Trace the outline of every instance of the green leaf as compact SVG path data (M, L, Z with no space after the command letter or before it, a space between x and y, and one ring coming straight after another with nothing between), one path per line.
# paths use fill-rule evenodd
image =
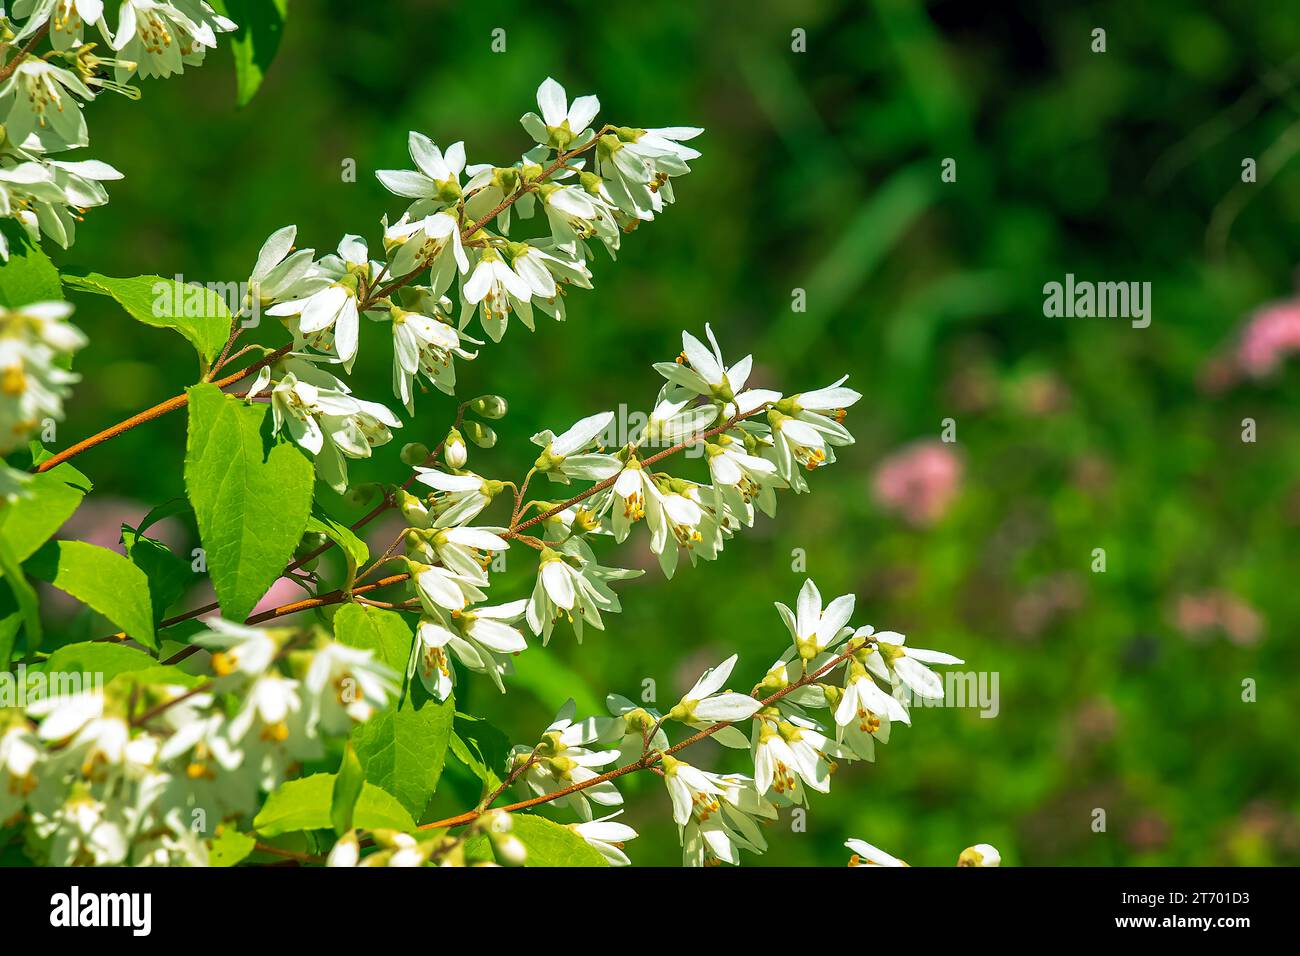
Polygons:
M8 583L0 578L0 671L4 671L10 664L16 644L17 636L23 625L23 613Z
M237 105L242 108L251 100L258 90L278 49L288 12L288 0L219 0L214 5L237 23L240 28L233 36L232 47L235 59L237 83Z
M400 675L405 674L414 639L413 631L400 613L351 603L340 608L333 620L336 640L348 646L373 651L376 658Z
M0 508L0 536L9 546L17 562L23 562L40 548L72 515L92 486L89 480L71 464L63 463L44 473L31 476L26 485L27 494Z
M0 230L8 246L8 261L0 264L0 305L13 308L37 302L63 299L62 288L58 272L49 258L38 245L34 244L24 229L13 218L0 219Z
M346 746L337 777L332 791L331 821L336 835L340 836L351 829L356 805L364 787L365 779L362 767L351 740Z
M261 430L269 408L262 404L249 405L207 383L190 388L189 438L185 466L186 488L194 509L210 575L224 618L242 622L288 564L304 532L311 507L314 480L312 463L293 445L278 441L268 447Z
M176 555L162 542L142 535L127 525L122 525L121 538L129 559L147 576L155 624L162 620L168 607L178 600L194 579L194 574L189 563Z
M153 612L148 579L142 571L121 554L83 542L57 540L48 543L26 562L25 567L30 575L44 581L69 594L109 619L130 637L150 648L156 649Z
M344 553L347 564L347 579L344 588L350 588L354 581L359 567L365 565L369 558L369 547L347 526L330 517L318 507L314 507L307 524L307 532L323 534L340 547Z
M452 697L440 703L427 694L422 684L413 682L397 706L375 714L353 731L352 739L368 780L393 794L414 817L419 818L441 779L455 713ZM352 604L343 607L334 618L336 638L346 645L374 650L376 656L399 674L405 673L414 637L403 616L395 612Z
M332 829L331 813L336 774L319 773L311 776L286 782L269 796L252 823L259 836L269 837L298 830ZM353 826L364 829L394 829L409 832L415 830L415 822L398 801L382 789L366 782L354 809Z
M509 738L500 730L485 720L457 712L454 719L453 730L450 746L454 756L476 776L488 790L498 788L502 781L499 774L504 768L510 748Z
M153 327L174 329L191 342L198 352L206 371L223 349L231 331L232 317L224 299L213 290L154 275L146 275L127 278L115 278L96 273L82 275L66 275L63 280L73 289L112 297L136 320Z
M525 867L603 867L608 865L604 858L573 830L536 815L515 814L511 816L512 832L527 848Z
M152 656L132 647L108 642L93 641L66 645L56 650L43 662L42 667L46 673L90 673L102 675L105 684L122 674L137 672L160 666Z
M217 834L211 842L209 850L209 865L213 867L231 867L245 859L254 849L256 842L252 836L240 832L230 825L223 824L218 829Z

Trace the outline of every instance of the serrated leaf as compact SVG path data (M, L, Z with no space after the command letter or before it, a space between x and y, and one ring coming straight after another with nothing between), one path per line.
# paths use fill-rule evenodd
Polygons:
M46 544L25 563L24 567L31 576L51 584L102 614L133 639L156 650L153 613L148 577L122 554L84 542L55 540Z
M222 825L211 842L209 850L208 862L211 867L232 867L248 857L255 847L257 841L251 836L240 832L229 825Z
M63 299L62 287L57 269L39 246L34 244L24 229L13 218L0 219L0 230L8 249L8 260L0 263L0 305L15 308L37 302Z
M429 696L420 682L412 682L397 706L377 713L353 731L352 738L367 780L392 793L417 820L438 785L445 762L455 711L452 697L441 703ZM333 619L337 640L349 646L372 649L380 660L400 674L406 669L415 635L400 613L353 604L343 607Z
M242 621L281 574L303 536L311 506L314 480L313 465L295 446L282 442L267 443L262 434L267 405L249 405L207 383L190 388L189 438L185 465L185 484L194 509L211 579L225 618Z
M0 509L0 538L7 542L17 562L22 563L47 541L70 518L93 485L77 468L65 462L44 473L30 476L25 486L26 493Z
M150 592L155 625L162 620L168 607L178 600L194 579L194 574L189 563L176 555L161 541L141 535L127 525L122 525L121 539L129 559L146 575Z
M267 71L278 50L288 11L288 0L219 0L215 5L238 24L240 29L235 33L231 42L235 60L237 84L237 105L242 108L251 100L260 87Z
M580 836L571 829L536 815L514 814L511 818L513 833L527 848L525 867L608 867L607 861Z
M231 332L232 316L224 299L213 290L154 275L147 275L117 279L94 272L83 275L65 275L64 282L72 288L113 298L136 320L153 327L174 329L190 341L198 352L205 371L221 352Z
M252 823L260 836L271 837L284 833L301 830L332 829L331 812L336 774L319 773L308 777L286 782L269 796ZM392 829L410 832L415 829L415 822L397 799L372 783L366 782L356 804L352 822L355 827L365 829Z

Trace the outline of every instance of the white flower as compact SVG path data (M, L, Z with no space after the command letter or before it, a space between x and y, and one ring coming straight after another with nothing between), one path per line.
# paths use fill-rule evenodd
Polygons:
M326 866L348 868L357 866L360 861L360 846L355 831L347 831L334 845L327 857Z
M942 679L925 664L963 664L963 660L947 653L919 648L904 647L906 636L893 632L881 632L873 636L877 648L868 653L865 664L872 673L897 687L900 683L916 696L929 699L942 699L944 692Z
M521 117L521 123L525 129L539 144L563 151L579 146L590 140L589 128L600 107L598 98L593 95L579 96L569 105L564 88L553 79L547 78L537 89L537 102L541 115L530 112Z
M957 866L963 867L1000 867L1001 857L999 851L990 844L980 843L966 849L960 854Z
M621 244L621 231L615 218L614 209L598 194L593 194L579 186L548 183L539 190L555 247L571 257L585 259L588 255L584 240L595 238L600 240L612 258Z
M551 480L565 484L574 479L599 481L617 474L622 469L622 463L612 455L585 453L587 449L598 446L598 437L613 423L614 412L606 412L581 419L558 437L548 430L533 435L531 441L544 449L534 466L538 472L546 474Z
M575 832L594 849L612 866L629 866L630 861L623 849L625 844L639 835L631 826L612 821L624 811L620 810L600 818L583 823L569 824L569 828Z
M776 807L760 795L751 779L738 774L720 775L703 771L666 754L662 758L664 778L672 804L674 821L678 823L685 866L701 866L714 861L738 865L740 848L761 854L767 846L755 819L776 819Z
M501 482L492 481L471 473L451 474L433 469L415 466L416 480L435 489L433 507L435 527L449 527L463 524L472 520L485 508L502 489Z
M70 386L79 380L78 376L61 368L60 363L87 343L84 335L75 327L65 321L72 311L72 305L64 302L40 302L14 309L0 307L0 455L9 453L19 446L47 419L61 420L63 416L63 401L70 393Z
M690 172L687 162L701 155L692 148L681 145L681 141L691 139L702 133L703 129L688 127L670 127L644 130L622 128L601 137L596 152L597 169L614 203L626 214L642 220L649 220L674 198L670 178Z
M12 9L12 16L18 19L26 18L25 25L15 38L16 42L24 41L48 22L50 26L50 37L52 46L59 51L82 45L84 25L98 25L107 37L109 33L104 18L104 0L15 0Z
M218 678L237 673L247 677L256 677L266 672L271 666L279 652L280 643L273 632L259 628L249 627L216 618L204 621L210 631L192 637L192 643L214 651L211 656L211 667Z
M314 654L303 684L308 696L311 722L329 734L345 734L357 722L368 720L376 711L384 709L400 690L397 674L375 658L373 652L332 642Z
M358 278L369 271L368 251L364 240L356 236L346 236L339 245L339 256L322 259L318 267L325 279L322 286L304 297L279 303L267 309L267 314L296 319L292 329L296 335L309 339L327 331L333 332L333 349L349 371L357 353L359 339Z
M303 702L298 681L273 674L265 674L252 682L245 694L243 706L228 723L229 738L235 743L247 747L261 745L270 750L278 771L282 762L288 758L303 759L319 756L322 751L319 741L314 736L309 713ZM267 776L273 780L277 774L272 772Z
M869 760L874 758L874 739L888 743L891 721L897 720L910 725L910 718L905 707L894 697L880 688L858 660L850 658L846 671L846 680L842 694L833 714L837 727L837 739L845 744L855 755Z
M408 139L408 150L417 170L379 170L376 174L381 183L391 192L399 196L423 201L419 209L424 213L432 213L443 207L456 205L462 194L460 176L466 166L466 156L463 142L454 143L444 152L425 135L411 130Z
M453 358L472 360L478 353L466 351L462 346L462 341L475 341L460 334L453 326L439 318L394 306L389 310L393 339L393 391L409 411L414 414L414 380L421 374L438 389L448 395L454 394L456 374Z
M454 687L454 670L450 667L449 653L470 671L487 674L503 693L502 675L508 672L509 657L526 649L526 640L518 628L510 626L523 615L525 602L520 600L499 606L479 606L449 615L436 610L422 617L419 624L411 665L431 695L440 700L445 700Z
M613 762L618 756L618 751L592 751L586 745L599 739L602 725L593 719L574 723L575 704L571 698L564 705L536 748L514 747L512 760L517 763L533 760L521 777L537 795L549 795L577 784L587 783L601 775L595 769ZM571 806L584 822L593 820L592 803L602 806L618 806L622 804L622 796L611 781L603 781L553 801L556 807Z
M408 560L408 569L426 613L435 614L435 607L450 611L461 611L468 603L484 600L486 596L478 587L477 577L466 577L440 566L433 566Z
M385 243L398 246L392 258L391 272L400 278L424 268L430 268L430 292L436 296L441 296L458 272L463 273L469 269L469 260L462 241L459 221L451 210L443 210L411 220L409 213L385 230Z
M79 788L49 813L33 813L32 824L37 837L48 841L49 863L56 866L87 865L103 866L120 864L125 861L129 849L127 821L107 803Z
M850 839L846 841L845 846L854 851L855 856L850 859L849 866L853 867L867 865L872 866L895 867L905 867L907 864L873 845L858 839Z
M716 723L742 721L751 717L762 705L750 696L730 691L720 692L730 675L739 656L734 654L717 667L708 669L669 712L667 717L698 729L705 729ZM724 745L742 749L748 746L748 740L738 728L729 725L716 732L712 737Z
M135 64L141 77L165 77L182 72L185 64L196 65L202 62L205 50L216 46L216 33L237 30L236 24L212 10L208 4L199 0L177 0L170 2L155 0L123 0L120 10L118 29L111 46L122 54L123 63ZM116 70L118 82L123 82L134 72L125 65L120 65Z
M852 752L821 733L813 722L796 716L783 719L765 713L756 721L751 737L755 770L755 781L760 793L773 789L790 803L807 805L806 787L824 793L829 791L831 775L836 767L832 758L853 757Z
M744 443L727 434L721 434L705 444L705 452L713 484L731 509L738 513L748 513L751 503L756 503L769 517L775 513L775 489L785 486L774 463L747 452Z
M370 457L373 448L391 441L391 428L401 427L401 422L383 405L353 398L342 382L298 359L281 363L285 370L280 381L271 391L274 432L285 431L294 442L315 456L318 476L340 493L347 488L346 458L360 459ZM265 368L247 396L251 400L272 375ZM301 375L309 375L314 381L303 380Z
M280 300L297 298L310 283L315 251L311 249L293 250L297 226L289 225L271 234L261 248L249 281L251 302L246 305L251 308L260 309Z
M811 579L807 579L802 587L797 600L797 614L778 601L775 605L792 637L794 653L805 663L813 661L819 654L834 646L850 632L845 628L854 610L856 598L851 593L835 598L823 611L822 598L815 584Z
M9 727L0 737L0 825L5 824L22 811L28 795L35 789L38 783L39 766L44 756L40 742L27 726L20 724Z
M486 333L495 342L499 342L504 334L511 311L519 311L531 329L531 311L527 306L533 292L530 286L504 259L496 249L489 247L475 252L476 260L461 287L461 295L464 306L462 313L462 327L478 305L480 313L480 320Z
M94 99L94 93L72 72L38 58L28 57L23 60L0 87L0 102L9 104L4 120L5 129L10 141L21 146L33 135L40 149L52 151L84 146L88 143L87 127L78 97L84 100Z
M621 609L617 596L609 586L609 582L638 576L644 572L604 567L596 562L588 547L578 538L571 538L557 549L542 547L538 576L528 605L526 619L531 629L543 638L543 645L547 644L555 623L563 617L572 624L576 638L581 644L585 624L603 630L602 611L617 612Z

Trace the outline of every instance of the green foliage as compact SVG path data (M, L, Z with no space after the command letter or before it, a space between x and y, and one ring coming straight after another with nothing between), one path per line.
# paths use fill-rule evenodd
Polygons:
M12 308L36 302L63 299L59 273L45 252L31 241L25 230L12 219L0 220L0 230L9 246L9 260L0 264L0 306Z
M176 555L161 541L143 535L126 525L122 525L121 539L128 557L147 577L155 625L162 621L168 607L178 600L195 578L189 563Z
M83 542L58 540L47 543L23 565L31 576L49 583L102 614L134 640L156 649L153 612L149 580L141 569L116 552Z
M430 697L419 682L410 682L398 705L376 714L353 731L352 740L364 769L365 779L391 792L416 819L420 818L441 777L452 730L455 709L454 698L439 702ZM404 617L394 612L351 604L341 609L334 619L337 640L351 646L372 649L381 660L400 674L404 672L414 636Z
M212 842L209 854L209 865L215 867L229 867L237 864L249 856L255 848L256 841L252 836L240 832L232 826L222 824Z
M199 354L203 370L207 370L220 353L230 334L232 317L226 302L213 290L154 275L145 275L128 278L114 278L91 272L83 275L64 274L64 282L74 289L112 297L133 319L153 327L173 329L189 340Z
M92 487L89 479L69 463L65 462L46 472L29 477L26 487L27 494L14 500L0 510L0 538L8 547L16 561L23 562L46 542L73 514Z
M502 780L499 774L504 772L510 749L510 739L500 730L487 721L467 714L456 713L449 747L457 760L482 782L485 792L493 790L500 786Z
M253 821L253 826L258 835L267 838L294 831L333 829L332 815L336 774L319 773L299 779L287 781L271 794ZM366 829L391 829L409 832L415 830L415 822L397 799L372 783L365 782L355 805L352 822L355 827Z
M230 620L243 620L287 565L306 528L312 501L313 469L309 460L293 445L278 441L268 444L263 428L268 412L266 405L249 405L207 384L190 388L189 440L185 463L185 486L194 509L210 575L224 614Z
M608 865L604 858L571 829L539 816L520 813L512 816L512 832L527 847L526 867L603 867Z
M235 60L237 83L237 102L240 107L246 106L258 91L268 69L278 50L288 12L288 0L216 0L214 7L230 16L240 27L231 42Z
M332 796L331 809L331 821L336 836L340 836L352 828L356 805L364 788L365 780L363 769L352 742L350 740L346 745L340 768L335 780Z

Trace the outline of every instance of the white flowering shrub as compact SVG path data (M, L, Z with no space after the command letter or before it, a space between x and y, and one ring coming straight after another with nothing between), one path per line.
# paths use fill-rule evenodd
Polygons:
M577 714L571 700L548 727L492 730L520 743L494 753L483 721L457 711L457 687L472 680L509 694L515 656L545 654L550 640L614 639L622 582L641 573L609 565L610 546L637 537L656 555L666 583L686 564L722 559L729 540L776 513L781 494L810 492L810 477L853 441L845 411L862 397L840 378L823 387L785 392L752 381L752 357L725 353L712 328L688 329L639 384L643 423L622 436L610 410L538 430L512 476L479 471L473 449L493 447L507 397L458 395L457 366L489 359L514 322L531 330L569 317L569 297L592 286L597 265L674 204L703 130L689 126L647 129L604 122L596 96L573 97L547 78L521 124L532 142L514 162L470 164L463 142L440 147L418 131L409 136L410 168L378 171L379 181L401 201L370 236L346 235L330 253L300 247L292 225L265 240L238 301L151 276L58 275L41 245L72 243L76 221L108 198L102 183L122 175L100 162L64 159L89 145L85 113L104 90L139 97L133 79L182 73L238 26L201 0L17 0L3 22L0 290L0 448L6 456L0 526L0 664L21 693L0 702L0 847L28 862L56 864L221 865L282 859L345 866L500 863L627 865L637 833L620 818L622 777L641 771L663 779L662 809L678 826L684 864L736 863L767 848L765 824L829 788L838 763L875 760L876 744L910 721L909 701L944 694L932 665L962 662L857 621L851 594L826 603L811 580L773 616L772 664L742 679L736 655L711 668L666 712L610 694L606 713ZM184 393L71 446L42 437L74 393L73 356L90 345L63 300L63 286L112 298L136 320L179 331L199 353L195 384ZM122 529L122 552L53 537L92 486L70 461L85 450L182 408L189 419L183 498ZM348 468L423 413L429 388L459 400L438 446L405 445L407 472L383 489L352 485ZM109 619L120 632L78 644L44 632L35 581L43 581ZM447 760L458 761L482 781L480 802L445 820L426 813ZM392 395L357 395L348 377L362 348L391 351ZM157 520L191 512L203 545L198 565L147 533ZM316 482L374 507L350 527L332 518L315 498ZM533 570L525 593L501 593L493 567L504 553ZM165 617L198 570L209 577L217 601ZM380 515L400 515L405 530L376 554L361 534ZM281 577L304 587L301 601L253 612ZM708 737L732 751L715 770L696 765L692 746ZM899 865L898 859L852 838L853 863ZM246 341L251 316L277 317L266 342ZM996 865L997 851L983 844L962 853L963 865ZM331 549L345 558L335 579L315 559ZM69 689L69 673L103 678Z

